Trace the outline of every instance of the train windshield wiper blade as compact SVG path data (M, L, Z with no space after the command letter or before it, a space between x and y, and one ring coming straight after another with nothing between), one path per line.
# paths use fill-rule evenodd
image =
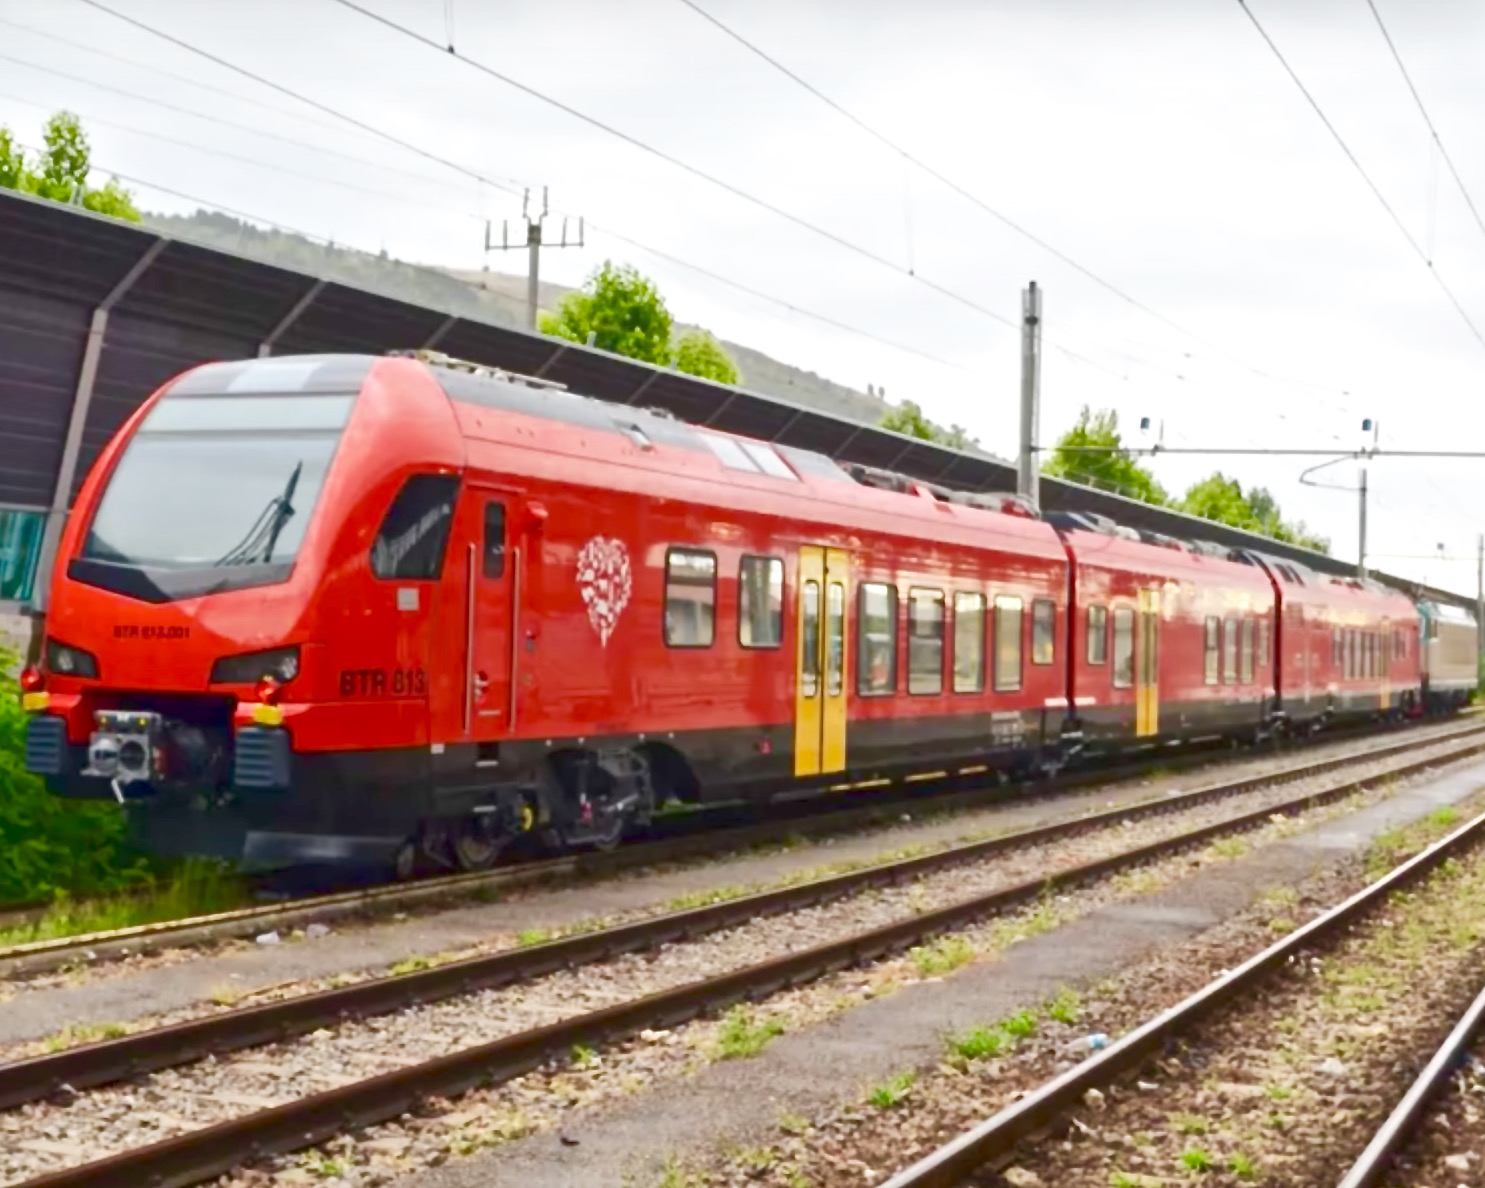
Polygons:
M216 565L221 567L268 562L284 526L294 513L291 501L303 469L303 460L296 463L280 494L272 498L264 509L256 518L243 540L217 561Z

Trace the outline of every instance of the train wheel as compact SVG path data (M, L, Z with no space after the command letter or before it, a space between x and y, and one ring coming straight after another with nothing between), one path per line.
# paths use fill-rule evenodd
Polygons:
M458 866L464 871L481 871L489 869L494 865L503 849L506 839L490 832L479 819L461 825L452 834L452 850Z

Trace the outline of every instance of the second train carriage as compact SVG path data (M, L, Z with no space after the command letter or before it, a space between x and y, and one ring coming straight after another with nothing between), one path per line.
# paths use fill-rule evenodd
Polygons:
M231 854L265 862L340 859L488 866L511 836L538 829L557 845L610 844L664 800L726 799L937 770L1013 769L1214 734L1254 739L1282 726L1310 729L1344 713L1401 713L1417 693L1417 619L1406 600L1256 556L1115 530L1089 519L1041 520L1009 497L968 495L580 397L539 382L439 360L332 355L204 365L163 386L99 456L62 538L42 668L26 674L27 764L62 795L117 796L162 848Z

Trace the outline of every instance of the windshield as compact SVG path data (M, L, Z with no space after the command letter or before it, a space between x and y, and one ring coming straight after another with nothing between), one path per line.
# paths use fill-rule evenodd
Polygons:
M291 562L296 557L355 396L340 395L230 396L163 398L135 433L114 470L89 530L81 555L84 560L155 570L230 570Z

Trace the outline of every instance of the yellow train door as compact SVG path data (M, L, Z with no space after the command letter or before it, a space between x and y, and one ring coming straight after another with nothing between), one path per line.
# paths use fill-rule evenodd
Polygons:
M1159 592L1152 590L1139 590L1139 622L1136 673L1136 732L1138 737L1149 737L1159 732L1158 648Z
M845 770L847 725L847 660L846 637L849 614L849 557L845 552L807 545L800 550L797 601L795 776L807 776L837 773Z

